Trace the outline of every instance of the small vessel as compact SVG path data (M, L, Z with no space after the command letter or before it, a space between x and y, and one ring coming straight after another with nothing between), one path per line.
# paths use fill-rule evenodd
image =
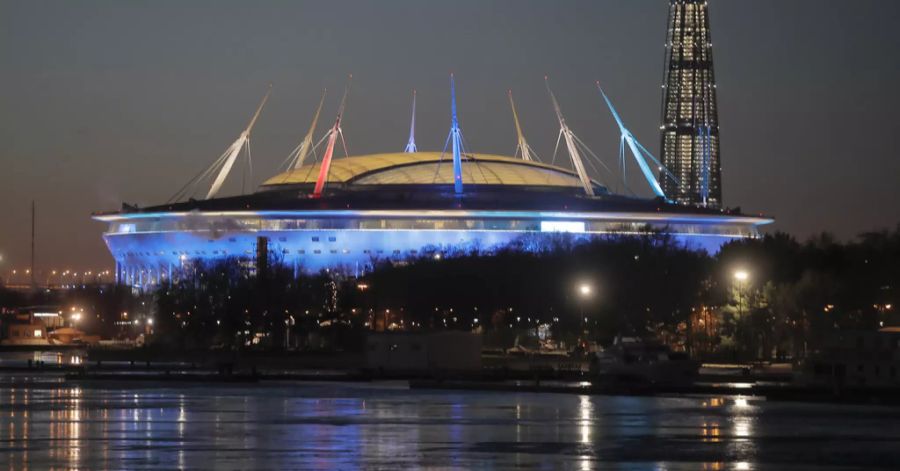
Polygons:
M635 383L668 384L684 384L692 382L696 377L701 363L690 359L687 353L674 351L660 342L636 337L617 337L612 346L598 351L591 359L591 374L602 381Z

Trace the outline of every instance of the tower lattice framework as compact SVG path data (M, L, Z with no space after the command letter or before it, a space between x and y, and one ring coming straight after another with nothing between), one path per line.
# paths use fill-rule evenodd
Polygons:
M665 195L676 203L716 208L722 205L721 169L719 147L719 128L708 4L706 0L670 0L663 93L661 153L663 165L676 176L677 182L660 176Z

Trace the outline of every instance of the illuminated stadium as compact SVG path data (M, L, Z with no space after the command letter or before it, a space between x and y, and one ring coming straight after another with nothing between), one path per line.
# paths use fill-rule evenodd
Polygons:
M542 239L561 232L581 237L666 233L692 248L714 252L725 242L758 235L758 227L773 220L715 209L673 204L657 191L657 198L639 198L614 194L586 173L584 154L589 151L567 126L552 91L551 98L560 123L560 139L568 151L573 169L538 162L523 136L510 96L519 142L515 157L465 152L456 114L455 95L451 80L451 129L443 152L418 152L414 138L415 101L409 141L404 152L332 158L335 146L344 140L340 126L347 92L331 129L315 144L312 138L321 108L321 101L307 135L285 162L285 171L268 179L252 194L218 198L217 191L248 143L251 129L266 99L237 141L212 165L164 205L141 208L123 205L122 211L95 213L93 218L109 225L104 237L117 266L117 280L136 286L149 286L177 276L180 269L195 260L211 260L235 257L254 260L263 237L269 254L298 271L312 272L327 268L358 274L370 269L377 260L399 261L426 256L437 258L461 251L489 251L515 243L525 251L539 247ZM654 192L660 187L646 159L656 160L627 132L609 102L608 106L622 128L622 148L629 147ZM188 198L189 192L205 179L213 182L205 198ZM322 158L306 159L322 147Z

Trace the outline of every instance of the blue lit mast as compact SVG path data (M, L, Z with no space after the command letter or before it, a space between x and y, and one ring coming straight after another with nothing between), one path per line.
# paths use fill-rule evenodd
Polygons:
M417 147L415 143L415 127L416 105L416 90L413 90L412 109L412 113L410 129L409 138L408 142L405 148L405 153L412 153L417 152Z
M578 147L576 143L577 138L568 126L563 115L560 107L549 85L549 79L545 76L545 83L560 125L559 135L557 141L557 149L559 144L560 139L564 139L570 157L586 194L591 197L595 196L593 186L590 178L588 175Z
M463 194L463 186L461 160L462 138L457 116L454 75L451 72L450 77L451 99L451 127L442 155L446 152L448 144L452 144L453 164L454 192L458 195Z
M659 171L663 172L666 176L673 179L677 183L675 176L670 172L645 148L635 139L633 135L625 126L616 110L598 82L596 84L599 91L615 120L621 132L619 158L624 171L624 146L627 145L630 149L635 160L652 190L658 197L668 200L646 159L647 157L657 165Z

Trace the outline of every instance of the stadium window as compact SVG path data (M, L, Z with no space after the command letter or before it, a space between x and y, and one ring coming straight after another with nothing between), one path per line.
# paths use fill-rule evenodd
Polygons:
M402 250L396 249L394 251L393 249L393 254L398 255L402 252L400 251Z
M331 242L336 242L336 237L332 236L330 237L328 237L328 241Z
M321 250L320 250L316 249L318 250L314 250L314 254L321 254Z
M312 242L319 242L319 237L317 236L313 237L312 238Z
M330 252L332 254L336 254L339 252L335 249L331 249Z
M302 250L298 250L297 253L303 255L301 254L305 254L305 250L301 249Z
M344 254L349 254L350 252L350 250L348 249L343 249L342 252Z
M368 254L372 251L368 249L364 249L363 252L364 254Z
M234 243L232 242L236 242L236 238L232 238L234 237L230 238L229 237L228 241Z

